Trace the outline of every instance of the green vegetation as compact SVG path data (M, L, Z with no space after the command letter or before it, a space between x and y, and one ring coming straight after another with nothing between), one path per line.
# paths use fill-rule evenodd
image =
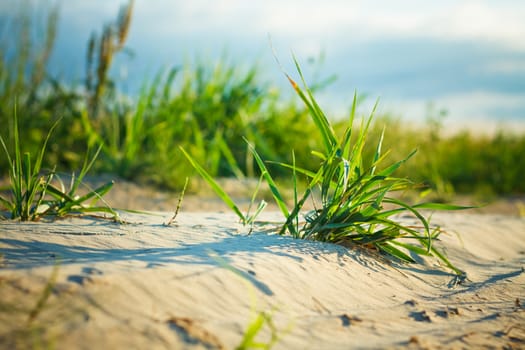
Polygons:
M53 169L44 173L42 167L42 162L51 133L57 124L53 125L42 145L33 164L32 163L31 153L27 152L22 153L22 148L20 140L17 115L15 110L13 135L14 145L14 157L11 156L4 139L0 136L0 141L9 162L9 182L10 196L5 198L0 195L0 209L7 209L10 213L10 218L25 221L36 221L45 216L60 217L76 213L99 212L106 212L117 218L118 214L107 205L103 206L93 206L86 202L95 202L99 200L112 188L113 182L108 183L81 196L77 195L77 191L83 179L93 164L100 150L96 152L91 161L86 157L78 176L73 174L69 189L65 188L64 184ZM58 180L53 182L54 177ZM4 217L0 213L0 218Z
M383 133L381 134L373 155L368 161L364 157L365 145L373 115L363 121L356 136L353 133L357 96L355 96L348 124L343 136L339 138L306 84L302 72L296 60L296 66L304 86L304 90L287 74L288 79L310 113L312 120L321 136L324 151L311 150L311 153L320 159L320 167L314 171L298 167L295 163L295 154L292 150L293 164L279 163L282 167L291 169L293 175L294 191L294 204L290 212L285 200L264 161L253 146L249 146L262 175L268 185L277 205L286 219L279 234L288 233L296 238L309 239L351 246L360 246L377 250L401 261L411 263L416 261L407 253L436 257L456 274L462 276L463 272L449 262L445 255L432 245L441 233L440 228L431 228L429 220L419 211L423 209L438 210L459 210L468 208L458 206L428 202L412 205L392 196L394 192L406 191L414 187L413 183L405 178L394 177L393 173L415 154L414 150L406 158L380 169L386 158L382 153ZM191 163L220 196L242 220L243 216L233 201L217 184L189 155L185 153ZM304 222L299 218L308 199L315 202L318 196L314 195L316 188L320 190L321 206L307 213ZM408 212L420 222L420 227L400 223L391 217L403 212ZM307 186L303 194L299 197L297 185L298 174L307 176Z
M241 342L236 348L236 350L261 349L269 350L280 340L279 335L279 329L275 325L271 313L266 311L259 312L253 317L244 333L243 338ZM265 325L269 328L271 333L270 340L267 342L263 342L256 339L257 337L263 329Z
M261 200L257 208L253 214L250 214L250 210L256 199L264 174L262 175L252 196L252 199L249 207L246 213L243 213L239 207L231 197L204 168L202 168L182 147L181 150L190 163L204 180L208 183L213 190L220 198L239 218L242 224L246 225L247 224L252 225L257 216L263 211L267 204L264 200Z
M145 82L140 94L134 99L124 98L117 88L119 83L111 77L111 68L116 56L126 53L125 44L131 23L132 8L132 4L122 8L115 22L107 24L99 35L93 34L85 50L88 61L83 86L70 86L48 75L47 62L53 50L58 22L58 8L49 9L43 22L22 5L16 18L5 23L7 36L2 37L0 43L0 125L11 126L0 129L0 134L8 144L14 144L9 131L12 127L15 104L19 115L20 139L24 140L24 152L39 154L39 149L47 137L47 131L61 119L55 128L43 160L47 164L57 164L57 171L68 172L81 168L86 145L103 144L98 160L91 169L92 173L112 173L122 178L155 184L164 188L181 190L186 177L193 177L194 171L179 147L183 147L213 177L258 177L260 173L243 137L247 138L263 159L271 159L278 163L292 164L291 150L295 150L295 162L298 167L314 172L318 164L310 155L309 150L322 148L323 141L309 115L309 111L294 100L282 100L278 91L260 79L260 70L256 65L243 70L227 60L214 64L202 62L161 72L149 83ZM439 119L434 118L424 127L413 127L387 114L376 116L368 131L368 141L376 145L381 138L381 129L386 128L390 131L382 140L383 146L390 150L390 159L402 159L414 149L418 149L412 160L395 173L399 178L408 177L437 191L440 198L448 199L456 193L478 194L484 196L524 194L525 187L520 175L525 172L525 163L520 160L525 152L525 135L516 135L502 131L493 136L478 136L467 131L443 134ZM344 134L347 124L343 117L331 120L336 136ZM287 170L275 164L268 164L269 169L279 182L287 176ZM0 175L7 175L11 165L7 157L0 156ZM374 149L363 149L363 159L371 161Z
M22 220L35 220L39 215L38 211L41 206L48 186L53 175L44 176L40 176L42 161L50 134L54 127L51 130L46 138L33 167L31 167L31 153L25 152L22 158L20 143L18 125L15 111L14 144L15 154L13 160L10 154L3 138L0 136L0 141L2 145L9 162L9 174L12 199L7 199L0 196L0 205L6 208L10 211L12 219L19 218Z

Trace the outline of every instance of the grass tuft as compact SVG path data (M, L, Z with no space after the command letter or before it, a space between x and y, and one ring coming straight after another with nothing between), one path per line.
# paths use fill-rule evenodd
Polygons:
M383 132L378 141L371 161L367 162L363 155L365 149L368 132L377 104L368 118L363 120L356 136L352 138L357 96L354 95L349 121L342 138L338 137L307 85L296 59L294 60L304 86L304 90L289 77L293 87L307 107L324 140L325 152L314 152L321 160L321 164L316 173L309 172L292 165L294 174L299 171L308 176L308 186L300 202L296 202L292 215L287 216L287 221L280 232L287 230L294 237L346 245L358 245L377 250L403 262L415 263L410 254L432 256L436 257L456 274L461 275L465 273L450 263L443 253L433 246L433 242L438 239L440 230L431 228L430 222L420 210L456 210L468 208L458 206L434 203L423 203L412 205L392 196L396 192L404 191L414 188L413 183L409 179L394 177L394 172L415 155L415 150L403 159L384 167L385 156L382 152ZM290 229L290 223L297 218L306 199L312 196L314 188L319 188L321 196L321 207L305 214L305 223L298 229ZM395 215L406 211L419 221L418 227L406 225L395 220Z
M104 206L94 206L90 204L99 200L112 188L114 182L109 182L81 196L77 195L77 190L82 184L83 179L93 164L100 151L100 146L90 161L86 156L78 177L73 176L68 190L53 170L47 173L43 172L42 163L49 139L58 122L55 123L48 133L41 147L33 164L31 154L27 152L22 153L19 134L17 113L15 108L13 133L14 147L14 156L12 156L4 139L0 136L1 143L9 162L10 197L5 198L0 196L0 209L6 209L10 214L10 219L19 219L23 221L35 221L45 216L62 217L67 215L97 212L109 213L115 219L119 216L106 202ZM56 186L53 181L55 177L60 185Z
M364 118L355 136L353 130L358 95L355 94L348 122L342 137L339 137L317 102L307 84L297 60L293 58L303 85L303 89L291 77L285 73L293 88L306 106L315 125L323 141L324 151L311 151L321 165L314 171L298 167L295 163L295 152L292 152L292 164L273 162L292 170L293 178L294 207L289 210L285 201L265 162L252 144L248 143L248 147L255 160L264 179L268 185L275 201L285 219L279 234L288 234L296 238L307 239L344 245L348 247L359 246L378 251L398 261L409 263L415 263L413 256L434 256L458 276L463 276L464 272L452 264L441 251L432 244L437 240L442 231L431 226L430 219L424 216L423 210L457 210L470 208L446 204L429 202L410 204L398 198L395 193L407 191L414 188L414 183L406 178L395 177L394 173L416 154L415 149L403 159L385 166L387 153L383 153L384 129L378 140L371 158L364 155L368 152L367 138L377 103L368 118ZM183 150L185 155L200 175L205 179L228 206L244 221L245 217L231 199L206 171ZM304 220L300 218L307 200L315 201L314 193L320 193L320 207L305 213ZM408 225L396 220L396 215L407 212L418 221L419 225ZM298 174L307 177L307 186L301 196L298 192L297 181Z

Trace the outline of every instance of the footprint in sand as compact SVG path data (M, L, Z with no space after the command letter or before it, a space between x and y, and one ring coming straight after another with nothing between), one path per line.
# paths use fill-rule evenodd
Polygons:
M99 275L103 275L103 271L93 267L85 267L83 268L82 269L82 274L76 275L70 275L67 277L67 281L81 285L84 285L90 283L94 283L95 281L92 276L96 275L101 276Z
M430 317L425 310L417 312L415 311L414 311L409 314L409 316L418 322L432 322L432 321Z
M83 268L82 269L82 273L89 275L103 275L103 271L93 267L85 267Z

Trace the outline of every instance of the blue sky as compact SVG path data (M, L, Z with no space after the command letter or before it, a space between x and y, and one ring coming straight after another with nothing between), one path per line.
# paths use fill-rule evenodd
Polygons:
M265 81L287 89L286 82L273 58L268 39L269 34L279 57L287 70L293 72L291 50L308 71L311 67L306 63L310 57L318 57L322 51L326 57L320 69L321 76L337 75L338 80L320 95L321 103L335 113L341 113L348 105L354 90L369 95L371 103L380 96L382 111L390 111L412 120L422 119L428 104L449 110L448 121L466 124L485 122L525 123L525 1L407 1L374 0L370 1L336 0L313 1L307 0L230 0L220 1L136 0L128 46L135 52L134 58L120 58L116 71L125 72L128 86L135 86L157 73L159 69L201 60L213 61L228 53L228 57L239 64L260 63ZM60 3L60 23L57 49L53 57L52 68L58 74L81 79L84 67L83 61L88 37L93 30L99 31L103 23L113 20L124 0L77 0L57 1L32 0L33 6ZM9 14L17 0L1 0L0 13Z

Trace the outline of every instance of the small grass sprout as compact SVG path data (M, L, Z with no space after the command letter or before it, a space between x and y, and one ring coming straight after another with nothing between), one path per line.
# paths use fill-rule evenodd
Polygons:
M245 331L240 344L234 349L238 350L259 349L263 349L270 350L280 339L279 331L274 322L272 313L267 311L260 311L253 316ZM265 342L256 339L257 337L264 328L265 324L268 327L271 333L269 341Z
M240 344L234 348L237 350L262 349L268 350L272 348L286 335L291 331L293 324L289 323L284 329L279 329L275 323L273 316L275 311L277 311L276 307L273 307L269 310L258 311L256 294L253 286L247 278L245 272L238 269L211 250L208 255L221 267L231 272L241 278L249 292L251 303L251 318L243 334ZM269 332L269 340L260 340L261 334L266 328Z
M185 183L180 195L174 214L168 221L169 222L164 223L164 226L169 226L174 223L178 215L181 208L182 208L182 204L187 187L188 186L189 178L187 177L185 181Z

